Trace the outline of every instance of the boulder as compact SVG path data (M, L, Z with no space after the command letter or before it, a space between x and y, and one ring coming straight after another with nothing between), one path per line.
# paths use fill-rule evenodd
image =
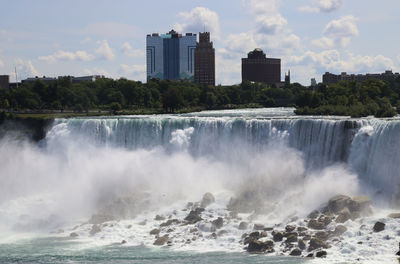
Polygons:
M150 231L150 235L158 235L160 232L160 230L158 229L154 229Z
M126 240L122 240L121 243L122 245L127 243L127 241Z
M217 236L222 236L229 233L227 232L229 231L224 230L220 230L217 234Z
M261 241L256 240L250 242L247 248L247 251L251 253L255 253L268 252L268 253L273 252L273 245L274 245L272 241L261 242Z
M319 251L316 253L316 257L319 258L325 258L327 256L327 252L325 251Z
M164 227L169 226L173 224L180 224L181 222L180 220L176 219L169 219L171 220L167 220L167 221L160 224L160 227Z
M299 226L298 228L297 226L297 231L299 232L303 232L309 230L305 227L303 227Z
M254 224L253 229L256 230L264 230L264 225L260 224Z
M287 225L285 228L286 232L291 232L295 230L297 228L295 226L291 225Z
M260 233L258 232L254 232L250 233L246 238L245 236L244 243L245 244L249 244L250 242L258 240L260 237Z
M308 228L311 228L317 230L321 230L325 229L327 225L323 222L315 219L311 219L308 223Z
M334 232L333 230L333 235L336 236L340 236L347 231L347 228L346 227L342 225L338 225L337 227L336 225Z
M89 233L91 236L95 235L97 233L101 232L101 230L100 226L95 224L96 225L93 225Z
M328 209L331 213L335 213L335 214L339 212L345 208L348 207L352 200L349 196L341 195L337 195L333 197L328 201Z
M283 234L281 232L277 232L273 234L273 241L278 242L283 240Z
M200 213L197 209L199 208L195 209L197 210L191 210L189 214L188 213L188 217L187 215L185 219L189 224L194 224L202 220L203 220L200 216L201 211Z
M343 223L350 219L351 219L351 214L348 208L347 207L345 208L339 212L337 217L335 221L338 223Z
M304 241L303 240L299 240L298 243L298 247L302 250L304 250L306 247L306 245Z
M79 235L77 233L73 232L72 233L71 232L69 236L72 238L78 237Z
M158 221L162 221L166 219L164 216L156 215L154 219L154 220Z
M312 238L309 242L309 246L308 251L312 251L316 249L323 248L328 248L328 245L319 239L317 238Z
M370 207L372 203L369 197L365 196L355 196L357 197L353 197L348 206L348 207L351 212L353 211L357 211L362 212L370 209Z
M163 244L167 243L168 239L168 235L163 235L165 236L159 237L157 238L153 244L153 245L160 246L165 245Z
M373 228L373 231L376 232L380 232L384 230L385 228L385 223L379 222L380 221L376 222Z
M248 227L248 223L246 222L240 222L239 227L238 226L239 230L246 230Z
M315 233L315 237L322 241L324 241L328 240L329 236L329 233L325 231L320 231Z
M223 219L222 217L218 217L218 218L212 221L212 223L215 227L217 229L222 228L223 224Z
M305 257L309 258L313 258L314 257L314 253L310 253Z
M297 235L292 234L290 235L286 238L285 243L292 243L297 242L297 238L298 239Z
M319 215L319 211L317 210L312 211L307 217L307 218L313 219L316 219Z
M204 194L202 199L200 203L200 206L203 208L205 208L211 204L215 202L215 198L214 198L213 194L212 194L208 192Z
M296 248L292 250L289 255L292 256L301 256L302 251L300 249Z
M392 213L388 215L388 218L399 219L400 217L400 213Z

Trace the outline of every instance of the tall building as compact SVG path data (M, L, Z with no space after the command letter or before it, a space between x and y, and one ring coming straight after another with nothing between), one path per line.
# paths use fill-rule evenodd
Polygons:
M248 53L248 58L242 58L242 81L247 80L247 81L260 82L266 83L270 85L281 85L281 60L274 58L267 58L265 53L261 49L257 48L256 49Z
M210 32L205 32L203 33L199 33L199 41L196 45L194 56L195 67L194 80L197 83L215 86L215 50L213 47L213 42L210 42Z
M147 64L147 80L154 78L157 78L161 80L167 79L172 80L186 79L194 81L194 51L196 47L196 34L188 33L184 36L172 30L166 34L162 34L154 33L150 35L147 35L146 42Z
M9 82L10 84L9 79L10 81L9 75L0 75L0 87L6 90L10 89L9 88Z

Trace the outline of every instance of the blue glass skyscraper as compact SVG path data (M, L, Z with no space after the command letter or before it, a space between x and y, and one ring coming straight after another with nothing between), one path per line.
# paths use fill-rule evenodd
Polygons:
M146 42L147 64L147 80L154 78L157 78L161 80L167 79L174 80L186 79L192 81L194 80L194 51L196 47L196 41L197 39L196 34L188 33L184 36L172 30L166 34L162 34L154 33L150 35L147 35Z

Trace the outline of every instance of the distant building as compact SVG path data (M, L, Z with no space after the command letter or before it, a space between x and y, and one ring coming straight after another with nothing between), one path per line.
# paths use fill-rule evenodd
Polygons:
M342 74L337 75L327 72L322 76L323 82L323 83L328 85L336 83L340 81L352 81L363 82L370 79L389 80L400 76L400 74L398 73L394 73L390 70L388 70L383 73L379 74L348 74L345 72L340 73Z
M311 87L313 87L317 86L317 82L315 78L311 78Z
M247 58L242 58L242 81L248 80L246 81L261 82L266 83L270 85L281 85L281 60L274 58L267 58L265 53L261 49L257 48L249 53Z
M195 65L194 80L197 83L211 85L215 86L215 50L213 47L213 42L210 42L210 32L205 32L203 33L199 33L199 41L196 45L196 48L194 52L194 61Z
M39 80L47 84L49 84L53 82L57 81L57 78L42 76L44 77L40 77L36 76L37 77L30 77L24 80L21 80L21 82L22 84L27 83L32 83L38 80Z
M44 77L46 76L40 77L30 77L26 79L21 81L23 85L23 83L32 83L38 80L39 80L47 84L49 84L58 80L58 79L65 78L70 78L70 79L72 83L89 82L93 82L99 79L104 78L106 78L102 75L91 75L89 76L76 77L72 76L58 76L58 78L52 77Z
M194 81L194 51L196 47L196 34L188 33L184 36L172 30L166 34L162 34L154 33L147 36L146 40L147 80L154 78L162 80L166 79L171 80L180 80L185 79Z
M9 75L0 75L0 87L6 90L8 90L9 89L10 79Z

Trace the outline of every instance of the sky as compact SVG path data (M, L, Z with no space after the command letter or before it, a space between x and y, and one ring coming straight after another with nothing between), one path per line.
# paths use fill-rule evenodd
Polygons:
M80 76L98 74L117 79L122 77L133 80L146 81L146 35L152 33L165 33L173 29L180 33L210 31L216 52L216 84L233 84L241 82L241 58L246 57L248 52L256 48L262 48L269 58L282 58L282 80L286 71L290 70L292 82L298 82L309 86L311 77L321 81L323 73L327 71L337 74L344 71L350 73L378 73L387 70L400 71L400 17L398 13L400 6L400 0L190 0L154 0L150 1L122 0L0 0L1 9L0 22L0 74L10 74L11 81L15 81L14 69L17 68L18 80L35 76L55 77L65 75Z

